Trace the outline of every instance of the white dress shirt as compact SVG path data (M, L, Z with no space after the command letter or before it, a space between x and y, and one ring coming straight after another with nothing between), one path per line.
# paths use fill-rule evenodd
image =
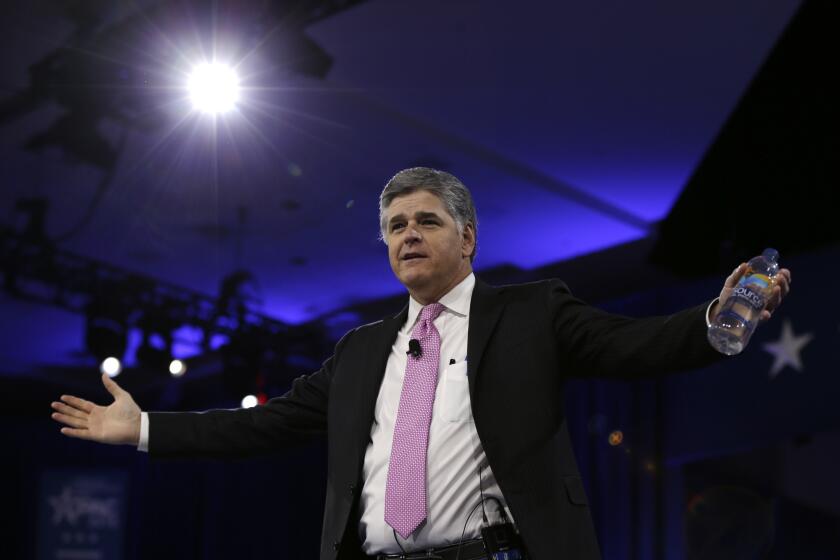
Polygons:
M428 442L427 459L427 520L405 541L384 521L385 491L394 430L407 360L408 341L423 305L411 298L406 323L399 332L390 353L376 403L370 439L364 459L359 532L365 554L392 553L414 551L443 546L463 539L478 537L482 521L481 508L472 510L480 502L479 481L479 466L484 497L493 496L503 501L500 490L490 469L473 422L467 378L467 346L471 297L475 283L475 276L471 274L438 301L446 307L433 323L441 335L440 366ZM491 522L498 520L497 505L491 500L484 503Z

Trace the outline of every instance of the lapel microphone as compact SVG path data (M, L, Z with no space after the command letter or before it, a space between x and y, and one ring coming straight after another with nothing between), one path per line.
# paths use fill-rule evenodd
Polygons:
M407 354L415 358L419 358L422 354L422 348L418 339L410 339L409 344L409 349L407 352Z

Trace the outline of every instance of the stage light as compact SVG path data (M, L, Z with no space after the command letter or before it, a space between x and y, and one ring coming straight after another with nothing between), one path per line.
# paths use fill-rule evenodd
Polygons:
M609 434L608 441L611 446L616 446L620 445L623 441L624 437L622 430L615 430Z
M181 377L186 371L186 365L182 360L174 359L170 362L169 369L170 374L174 377Z
M205 63L195 67L188 81L188 91L194 107L201 112L212 114L219 114L230 110L235 107L239 97L239 82L238 77L234 69L222 64L214 63Z
M241 404L242 408L251 408L257 406L258 400L256 396L252 395L247 395L242 399Z
M102 361L100 367L100 371L106 374L110 377L113 378L117 376L121 373L122 369L122 365L119 359L115 357L109 357Z

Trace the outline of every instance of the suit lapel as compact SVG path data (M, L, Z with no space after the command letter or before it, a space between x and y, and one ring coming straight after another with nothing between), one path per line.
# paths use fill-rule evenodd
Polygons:
M468 375L470 395L474 394L477 373L487 344L501 315L504 305L497 296L502 289L489 286L476 278L470 306L467 359L468 359Z
M358 404L358 414L354 416L360 419L359 429L359 445L363 456L369 440L371 427L373 421L375 406L390 352L397 334L406 321L408 310L407 304L398 315L384 319L377 329L361 370L361 385Z

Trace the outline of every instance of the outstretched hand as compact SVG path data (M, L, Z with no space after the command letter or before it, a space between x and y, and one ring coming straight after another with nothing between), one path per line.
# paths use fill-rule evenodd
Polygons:
M130 395L104 373L102 379L103 384L115 401L108 406L101 406L75 396L65 395L60 396L61 402L52 402L51 406L55 411L52 415L53 419L65 425L61 429L61 433L68 436L102 443L135 445L139 444L141 410Z
M771 295L766 305L759 318L760 323L768 320L779 306L784 298L790 291L791 277L791 273L789 269L781 268L773 279L773 285ZM741 278L747 272L747 263L741 263L726 279L722 290L719 297L719 302L712 316L716 315L717 311L730 296Z

